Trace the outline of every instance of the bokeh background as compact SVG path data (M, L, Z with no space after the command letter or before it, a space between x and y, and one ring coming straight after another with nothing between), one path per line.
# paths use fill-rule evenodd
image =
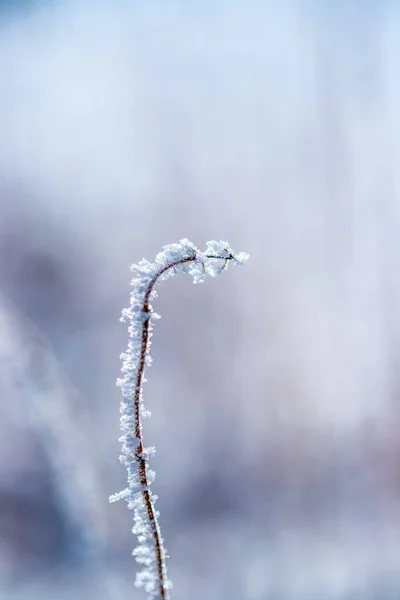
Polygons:
M153 414L145 429L146 443L156 445L156 490L176 600L400 600L400 174L400 4L394 0L189 0L1 1L0 12L0 600L140 600L145 595L133 587L131 516L124 503L108 505L108 495L125 487L125 473L119 462L119 390L114 386L127 340L126 326L119 322L120 310L129 303L130 263L154 256L163 245L187 236L200 247L209 239L227 239L235 249L251 253L249 264L197 287L185 276L165 283L154 306L163 317L155 331L145 402Z

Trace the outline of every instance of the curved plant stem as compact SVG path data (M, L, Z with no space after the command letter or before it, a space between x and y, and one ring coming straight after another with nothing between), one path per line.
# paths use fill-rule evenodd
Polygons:
M167 577L166 554L158 520L159 514L155 509L156 496L150 490L155 474L148 466L148 458L155 453L155 448L145 448L142 430L142 419L148 414L143 405L143 387L146 369L152 363L149 351L153 319L160 317L153 311L150 301L156 295L154 289L156 284L180 271L192 274L194 283L200 283L209 275L213 277L224 271L230 261L234 264L244 264L249 256L245 253L234 254L227 242L208 241L205 252L200 252L188 239L182 239L179 243L167 245L156 257L155 262L151 263L143 259L136 265L131 265L136 277L130 282L133 286L129 308L123 310L121 320L129 323L129 339L127 352L121 354L123 378L116 380L122 391L120 424L122 448L120 460L126 467L128 472L128 488L110 497L110 502L114 502L122 498L126 500L129 508L134 510L134 525L132 532L137 535L138 543L133 552L137 562L144 566L136 575L135 586L144 587L149 599L158 598L169 600L169 591L171 584Z

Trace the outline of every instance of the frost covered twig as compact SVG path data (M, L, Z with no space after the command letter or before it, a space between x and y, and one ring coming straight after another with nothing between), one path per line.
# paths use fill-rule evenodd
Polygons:
M143 443L142 426L142 419L149 414L145 409L143 403L143 387L145 370L151 363L149 352L153 320L160 317L153 311L150 301L157 296L154 285L181 271L192 275L195 283L203 282L207 275L216 276L224 270L230 261L236 264L243 264L249 256L244 253L234 254L227 243L212 241L207 243L205 252L201 252L186 238L177 243L165 246L157 256L154 263L150 263L144 259L132 267L135 276L132 282L133 290L131 294L130 307L123 310L121 320L129 323L129 340L127 352L121 355L123 362L122 371L123 377L117 381L122 391L120 426L122 433L122 450L120 459L128 471L128 487L121 492L110 497L110 503L122 498L126 500L129 508L134 510L134 525L132 532L138 536L138 545L133 552L137 562L143 565L143 569L137 574L135 584L144 588L150 598L168 599L170 584L168 580L165 561L166 555L158 521L159 513L155 509L156 496L152 493L150 486L154 479L155 473L148 468L148 460L155 452L155 448L145 448Z

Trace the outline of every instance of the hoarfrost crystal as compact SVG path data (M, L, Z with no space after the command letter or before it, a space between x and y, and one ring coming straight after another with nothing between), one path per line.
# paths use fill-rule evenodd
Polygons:
M230 261L236 264L243 264L249 256L245 253L235 254L226 242L208 241L204 252L200 252L189 240L183 239L178 243L167 245L156 257L155 262L151 263L144 259L131 267L134 274L129 308L122 310L121 321L128 323L129 340L127 352L121 354L122 366L121 371L122 377L116 381L122 392L120 424L122 435L120 439L122 445L120 459L128 471L128 488L110 497L110 503L122 499L126 500L129 508L134 511L134 523L132 531L138 538L138 544L132 554L143 569L136 576L135 585L144 589L149 599L158 598L168 599L171 585L168 579L165 561L166 555L158 521L159 513L154 509L157 496L152 493L151 488L156 473L148 468L148 459L155 454L155 448L151 447L145 448L143 444L142 427L142 420L151 413L145 409L143 402L143 384L146 380L144 376L146 369L151 366L152 359L149 354L150 340L152 335L153 321L161 317L153 311L150 301L158 297L154 286L179 272L192 274L194 283L200 283L209 275L213 277L224 271Z

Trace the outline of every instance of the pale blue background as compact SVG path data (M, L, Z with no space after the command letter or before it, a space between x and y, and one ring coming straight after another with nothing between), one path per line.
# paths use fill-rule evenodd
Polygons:
M251 262L199 287L182 277L166 282L154 307L162 316L155 333L145 401L154 414L145 429L146 441L157 446L155 484L174 585L173 600L397 600L400 596L399 438L400 264L400 23L399 4L393 1L131 2L57 2L1 3L0 62L0 600L145 598L133 588L131 516L124 505L108 505L108 495L124 487L125 474L118 460L119 390L114 386L128 335L118 316L129 299L130 264L144 256L151 260L162 245L186 236L201 247L207 239L227 239L235 249L251 252Z

